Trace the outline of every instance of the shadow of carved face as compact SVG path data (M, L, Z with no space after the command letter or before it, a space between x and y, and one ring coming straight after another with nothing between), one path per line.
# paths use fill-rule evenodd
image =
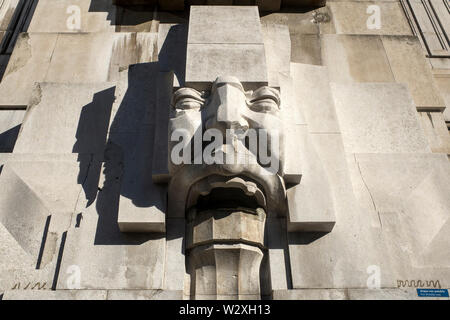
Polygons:
M169 127L169 172L172 178L169 188L169 197L170 205L183 212L191 207L220 208L237 208L254 211L258 208L263 208L270 213L282 210L285 196L284 182L281 177L283 168L283 129L280 117L280 95L278 90L268 87L262 87L254 91L245 91L239 80L233 77L219 77L213 84L210 92L202 92L189 88L181 88L173 94Z

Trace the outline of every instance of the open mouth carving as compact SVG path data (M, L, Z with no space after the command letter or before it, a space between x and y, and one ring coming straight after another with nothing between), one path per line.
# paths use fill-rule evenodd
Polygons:
M256 181L246 176L231 176L211 175L199 181L192 186L189 192L187 204L187 208L195 207L197 212L215 209L233 209L255 214L258 208L266 209L266 198L264 194L263 189Z

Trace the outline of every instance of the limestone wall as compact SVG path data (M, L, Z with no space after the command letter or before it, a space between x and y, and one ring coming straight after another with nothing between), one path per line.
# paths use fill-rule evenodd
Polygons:
M0 192L0 295L5 299L29 298L34 299L187 299L187 278L184 253L185 224L182 218L167 219L167 185L153 183L152 177L160 155L167 158L159 143L164 99L161 83L171 82L161 73L169 70L182 77L186 53L188 13L120 6L111 0L39 0L26 31L19 35L0 83ZM270 268L268 296L277 299L314 299L417 298L414 287L402 287L405 280L434 281L429 287L449 288L450 272L449 238L450 230L450 137L445 121L449 121L450 67L449 58L428 59L420 40L415 34L400 1L327 1L326 6L309 11L292 9L274 13L260 13L269 81L278 84L290 105L286 118L294 138L289 158L303 164L301 186L289 190L291 221L332 211L336 224L331 232L299 232L289 228L286 219L270 218L267 249ZM16 1L0 0L0 40L4 35ZM382 23L376 28L368 28L368 6L378 6ZM137 223L147 232L135 233L120 232L118 221L132 229ZM328 189L330 198L325 201L322 191Z

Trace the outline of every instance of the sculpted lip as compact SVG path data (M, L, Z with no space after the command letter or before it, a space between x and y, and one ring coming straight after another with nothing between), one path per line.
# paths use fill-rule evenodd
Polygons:
M186 207L189 208L196 205L200 197L203 197L211 194L213 190L221 189L225 193L232 189L236 190L237 189L242 191L245 196L252 198L254 198L259 207L266 209L266 199L262 187L259 186L258 183L249 177L243 176L231 176L211 175L195 183L191 188L189 192ZM245 207L244 203L242 206Z
M208 178L212 178L211 182L216 184L216 188L230 187L239 189L254 195L258 205L262 204L261 208L265 208L269 215L285 216L286 212L286 198L284 181L278 174L267 174L262 167L258 165L244 166L220 164L215 164L209 165L201 164L199 165L186 165L181 168L173 175L169 185L169 216L176 217L182 217L188 208L196 203L196 201L203 191L204 194L214 190L214 187L211 188L203 186L201 181ZM215 176L221 177L216 179ZM199 186L195 186L198 182ZM193 191L191 194L191 187Z

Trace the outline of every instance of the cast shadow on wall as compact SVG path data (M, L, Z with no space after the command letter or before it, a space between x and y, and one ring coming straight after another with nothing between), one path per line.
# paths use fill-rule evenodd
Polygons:
M165 206L161 208L161 202L165 205L166 197L164 187L153 184L151 179L152 169L154 125L154 116L156 104L156 77L158 70L157 63L143 63L129 66L128 75L128 85L120 104L111 119L112 110L118 91L116 86L94 94L93 102L83 107L80 117L73 152L79 154L80 170L77 182L82 185L87 199L87 207L95 205L98 216L98 220L94 245L135 245L163 236L154 234L122 233L119 228L118 221L120 199L125 202L131 201L131 206L126 209L157 207L161 210L165 210ZM164 199L159 198L162 194Z
M188 11L168 12L160 12L155 5L114 5L112 0L103 0L101 1L91 1L88 11L91 12L103 12L107 13L106 20L110 21L110 24L118 27L120 31L120 27L138 27L139 31L144 31L146 26L156 20L157 22L166 23L185 23L188 19Z

